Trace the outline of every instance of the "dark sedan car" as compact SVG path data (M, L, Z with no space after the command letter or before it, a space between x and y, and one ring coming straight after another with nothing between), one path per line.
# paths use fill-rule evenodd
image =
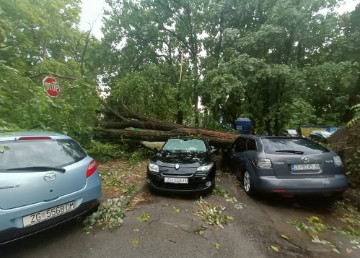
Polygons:
M147 170L147 182L151 191L156 192L188 193L195 194L195 193L206 194L211 192L215 186L215 173L216 169L215 164L212 160L211 155L211 150L208 144L203 139L183 137L184 138L172 138L168 139L160 150L150 159Z
M314 142L306 138L292 137L258 136L252 135L244 135L238 137L226 152L224 157L228 163L229 167L240 179L243 184L244 191L250 195L256 192L279 193L286 195L301 194L320 194L326 196L338 195L344 192L347 188L347 180L340 157L333 152Z

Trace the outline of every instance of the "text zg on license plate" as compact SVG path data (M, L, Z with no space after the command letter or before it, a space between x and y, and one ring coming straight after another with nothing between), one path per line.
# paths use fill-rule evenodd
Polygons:
M291 166L291 170L293 171L297 171L314 170L320 170L320 164L292 164Z
M23 226L25 227L33 225L42 222L69 212L75 209L74 202L70 202L65 204L54 207L35 213L28 215L23 217Z
M188 184L188 178L179 178L165 177L164 180L165 183L183 184Z

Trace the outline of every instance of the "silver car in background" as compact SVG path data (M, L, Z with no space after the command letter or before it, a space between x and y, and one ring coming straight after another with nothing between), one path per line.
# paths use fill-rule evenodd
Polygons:
M48 132L25 132L27 133L0 134L0 240L1 244L26 236L95 210L101 197L101 184L96 161L89 157L76 141L65 135Z

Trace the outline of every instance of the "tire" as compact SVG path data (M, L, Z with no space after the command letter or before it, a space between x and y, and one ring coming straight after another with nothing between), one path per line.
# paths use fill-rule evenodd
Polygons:
M256 192L254 188L252 178L250 173L246 170L245 170L243 174L242 180L243 186L243 188L246 194L250 196L254 196Z

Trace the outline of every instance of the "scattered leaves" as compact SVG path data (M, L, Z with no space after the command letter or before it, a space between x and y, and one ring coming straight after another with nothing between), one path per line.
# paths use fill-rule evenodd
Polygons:
M207 224L219 226L219 227L223 228L222 224L227 223L228 220L234 219L230 216L222 214L222 213L225 209L224 207L218 206L214 206L210 204L200 197L200 198L196 203L199 207L199 208L196 214L204 220Z
M280 235L283 239L288 240L290 239L286 236L287 235L282 234Z
M271 250L275 252L280 252L280 248L279 247L274 245L270 245Z
M217 186L213 189L212 194L212 195L217 196L225 196L229 193L227 191Z
M142 222L146 222L150 220L151 216L150 215L146 213L142 213L138 218L139 221Z
M221 245L219 243L215 243L213 244L216 249L220 249Z
M132 244L137 245L141 242L140 241L139 239L132 239Z
M180 212L180 208L173 207L174 214L175 213L179 213Z
M122 207L122 203L123 199L121 198L116 198L112 199L109 199L101 203L99 207L97 212L95 212L86 218L83 223L84 225L84 232L88 233L96 226L105 226L105 228L112 229L119 227L123 224L124 212Z

